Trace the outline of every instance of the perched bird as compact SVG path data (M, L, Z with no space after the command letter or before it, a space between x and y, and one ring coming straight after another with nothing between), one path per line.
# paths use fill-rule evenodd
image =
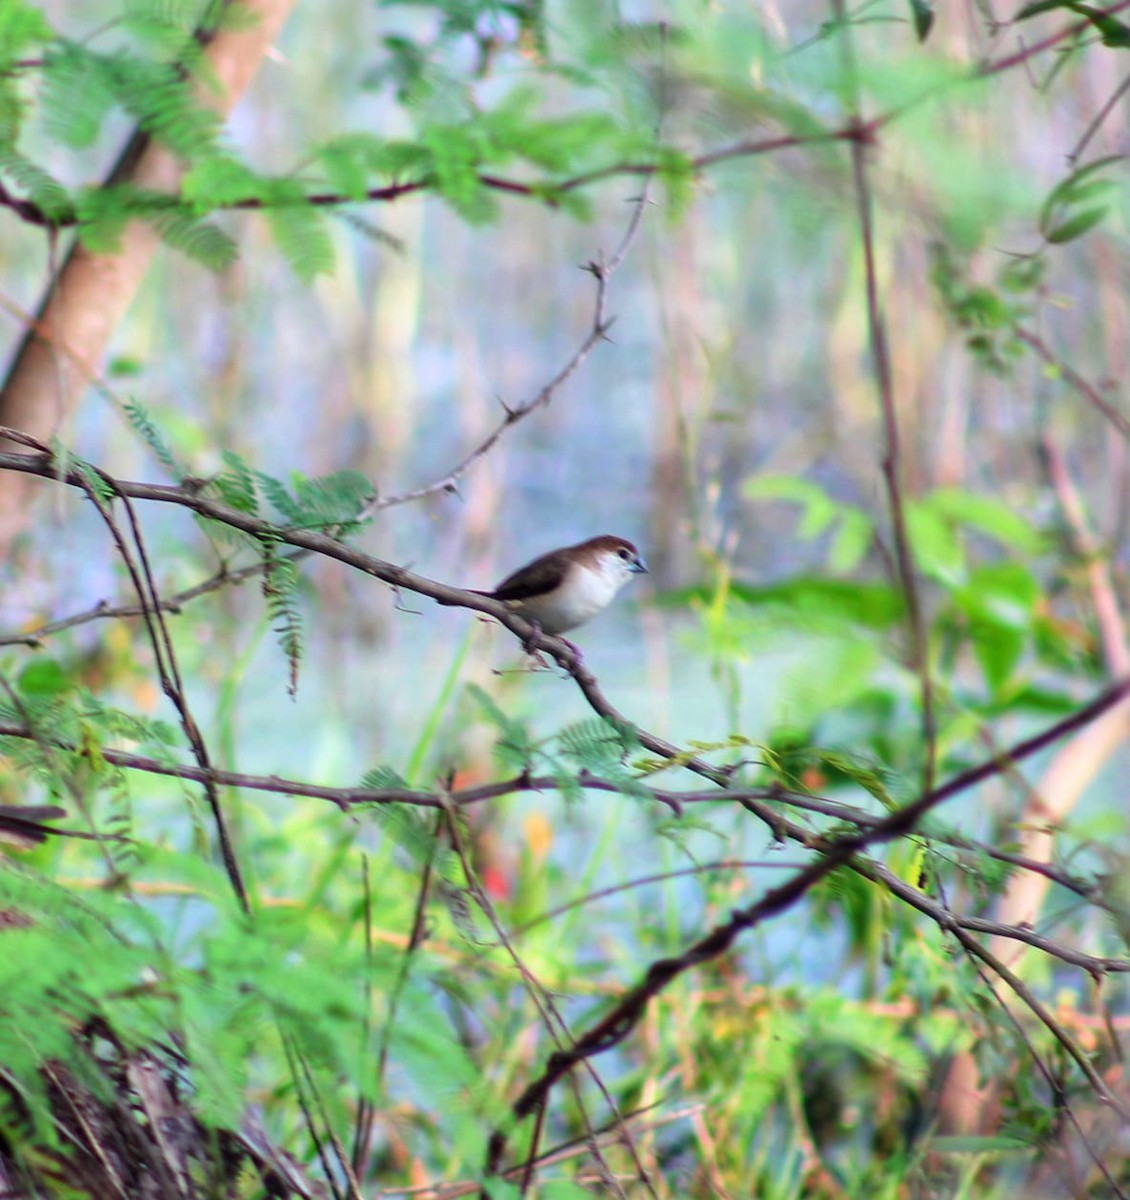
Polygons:
M646 573L647 567L633 543L617 536L602 535L577 544L552 551L537 558L508 576L492 591L474 591L478 594L499 601L546 634L559 635L586 622L606 607L633 574ZM440 600L441 605L454 603Z

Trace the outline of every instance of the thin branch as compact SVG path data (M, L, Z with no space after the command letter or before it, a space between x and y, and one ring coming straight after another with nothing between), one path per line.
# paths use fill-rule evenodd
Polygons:
M1130 420L1105 398L1097 387L1092 384L1068 363L1057 356L1037 334L1019 325L1014 325L1013 331L1018 340L1031 348L1045 363L1054 368L1059 375L1094 407L1117 431L1122 437L1130 439Z
M372 576L396 589L410 591L492 616L519 638L523 644L551 655L574 679L594 711L622 727L636 729L610 703L572 645L560 638L549 636L514 613L508 606L487 596L442 584L361 552L324 533L276 525L213 500L192 487L138 483L114 479L101 473L119 496L178 505L259 538L266 538L332 558ZM0 471L9 469L61 482L86 491L84 474L57 457L48 448L40 445L40 453L32 455L0 453ZM641 730L637 733L641 746L671 762L720 784L727 783L731 773L712 766L695 757L689 757L675 745ZM0 426L0 434L22 444L41 445L19 431Z
M250 914L250 903L217 789L209 774L211 765L207 747L193 716L182 683L171 637L159 607L159 597L134 508L127 498L122 497L129 521L137 561L111 511L89 479L80 471L78 475L88 497L102 518L125 566L143 610L142 616L149 638L162 688L177 712L183 732L203 774L202 782L206 799L212 814L222 859L228 878L244 912ZM103 482L114 489L114 481L105 473L94 469Z
M446 813L448 836L462 869L467 890L491 926L500 945L518 972L547 1032L562 1053L564 1044L574 1045L574 1041L567 1024L552 996L518 953L474 870L462 838L455 808L449 806ZM604 1099L612 1119L621 1129L623 1141L637 1169L637 1175L651 1196L655 1197L654 1187L640 1159L613 1097L592 1064L585 1062L586 1069ZM597 1142L596 1134L578 1092L576 1096L578 1111L586 1132L589 1148L607 1186L623 1198L623 1191L614 1180ZM520 1188L524 1195L528 1189L530 1177L537 1158L537 1147L542 1127L539 1114L539 1121L532 1137Z
M724 162L756 156L784 149L825 144L837 141L871 141L877 131L916 106L912 101L862 124L852 122L842 128L810 134L784 134L762 139L747 139L692 156L686 161L686 169L693 173ZM478 182L489 190L538 200L553 208L555 197L611 178L636 176L650 178L662 173L664 166L655 162L636 163L621 161L556 182L515 180L484 172L477 175ZM1025 64L1038 55L1086 32L1093 25L1085 19L1070 24L1042 39L1024 46L1010 55L976 65L966 78L948 86L960 86L965 82L986 78ZM361 198L334 192L311 193L304 202L317 207L336 207L362 203L387 203L433 190L436 180L431 174L414 180L402 181L368 189ZM13 211L28 224L61 229L77 224L77 215L51 216L35 203L15 196L0 183L0 205ZM216 209L255 210L266 206L263 200L251 197ZM1130 0L1120 2L1095 11L1095 16L1110 16L1130 7ZM940 89L932 86L923 97L936 95Z
M181 764L102 746L99 754L113 767L203 783L206 776L220 786L330 801L344 813L353 807L398 804L433 810L443 809L443 798L437 791L395 788L376 789L322 785L275 776L261 776L214 768L207 774L197 766ZM764 801L782 803L853 825L862 830L872 829L884 819L849 805L819 797L786 792L775 786L695 792L675 792L651 787L640 781L656 801L673 808L702 803L730 802L744 805ZM929 840L973 853L1040 875L1102 909L1108 907L1092 881L1066 873L1047 862L1001 849L951 831L931 829ZM569 785L556 776L534 776L524 773L514 777L450 792L450 803L456 808L472 807L520 791L553 791ZM819 836L770 810L754 812L775 832L815 849ZM623 795L623 785L582 770L574 782L583 789ZM35 736L24 726L0 721L0 737L30 738ZM43 833L92 838L107 837L44 825ZM994 752L992 761L999 764L1002 775L1011 769L1011 751ZM82 753L79 747L56 740L54 748L75 755ZM13 814L29 816L18 807Z
M614 1047L624 1040L642 1017L650 1001L684 973L728 952L740 935L791 908L821 880L839 867L851 865L856 855L870 846L894 839L911 831L928 811L963 790L1001 771L1000 760L993 760L959 774L940 787L889 815L870 830L823 841L818 859L747 907L735 909L729 918L677 956L653 962L641 980L629 989L604 1016L595 1022L570 1051L559 1051L549 1057L541 1075L531 1082L511 1106L512 1116L520 1121L544 1104L553 1086L580 1061ZM1102 715L1130 694L1130 680L1124 680L1058 724L1012 748L1011 761L1027 758ZM488 1169L497 1170L507 1143L507 1131L497 1127L488 1142ZM1114 1103L1114 1098L1088 1063L1083 1073L1105 1103ZM964 930L955 930L955 935L974 944L982 957L991 958ZM1016 993L1037 1006L1039 1002L1026 990ZM1024 988L1011 972L1001 977ZM1041 1005L1036 1015L1047 1014Z
M1090 1061L1089 1057L1022 980L999 959L963 930L956 928L952 932L965 949L985 963L1013 992L1049 1031L1076 1064L1098 1098L1108 1105L1124 1120L1130 1120L1130 1110L1115 1097Z
M977 68L976 77L983 78L1003 72L1027 63L1033 58L1062 42L1078 37L1094 27L1090 19L1086 18L1068 25L1040 40L1021 47L1018 51L995 60L989 60ZM1091 10L1093 17L1111 16L1130 7L1130 0L1118 0L1120 2Z
M114 605L104 599L92 606L71 616L37 626L20 633L0 636L0 647L18 645L38 649L45 638L96 620L122 619L142 616L149 610L143 605L126 603ZM247 579L263 574L267 568L262 560L232 571L226 567L201 582L165 598L159 599L155 607L157 611L176 615L182 612L184 604L227 585L238 585ZM297 552L292 558L306 557L304 553Z
M640 745L672 763L728 787L735 769L720 769L689 755L674 745L634 725L615 709L603 694L598 683L569 642L547 634L515 614L508 606L487 596L446 585L367 554L323 533L278 526L210 499L191 488L117 480L105 475L119 496L178 505L259 538L266 537L337 560L398 589L410 591L491 616L517 636L524 644L552 656L571 676L595 712L633 733ZM58 481L86 491L83 473L61 462L45 446L39 454L0 454L0 470L10 469ZM1123 681L1105 692L1097 700L1052 727L1054 731L1019 745L1042 748L1067 732L1088 724L1099 711L1105 711L1130 691L1130 683ZM945 798L1001 771L1001 764L993 760L956 777L944 786L925 792L919 800L899 812L912 815L910 823ZM0 426L0 436L10 436L25 443L34 441L17 431ZM880 829L896 818L892 817L875 828Z
M591 261L584 267L596 280L596 292L593 315L589 331L574 353L553 378L531 399L516 407L506 407L504 417L482 441L441 478L421 487L376 500L371 507L378 510L428 497L439 493L455 491L459 480L474 463L490 451L507 430L537 410L548 405L555 394L569 378L577 372L598 344L605 340L612 321L605 315L609 279L622 264L638 232L648 200L650 185L649 179L634 204L627 228L617 249L608 261Z
M540 408L547 406L561 386L578 371L598 344L605 339L612 322L606 314L609 279L622 264L640 228L650 193L650 179L633 205L626 230L610 259L590 261L584 268L597 280L594 308L589 331L568 361L530 400L516 407L506 407L504 418L489 435L440 479L417 488L385 497L375 497L357 517L363 519L375 511L442 493L455 491L460 478L501 439L507 430ZM149 604L110 605L105 599L85 611L15 634L0 636L0 646L21 645L37 648L43 638L97 620L146 615L149 611L177 613L185 603L224 586L233 585L266 572L267 563L260 561L234 571L224 567L209 578L166 599L151 596ZM33 438L11 436L11 440L40 451L47 448ZM300 549L288 557L292 563L306 557L309 551ZM103 384L103 390L115 401L113 394ZM29 314L24 320L34 322Z
M850 143L857 211L864 259L866 296L872 362L881 406L885 445L882 467L892 527L899 584L905 598L910 647L910 666L918 677L921 700L924 753L921 790L927 794L933 786L936 771L937 739L934 693L930 670L928 645L902 493L900 436L885 322L879 298L875 253L871 189L867 178L866 147L860 138ZM852 124L861 125L858 109L857 63L843 0L831 0L840 31L839 42L845 75L849 81Z
M1074 166L1091 140L1122 98L1130 91L1130 75L1127 75L1088 125L1076 146L1067 154L1067 160L1070 165Z
M1011 1025L1029 1057L1043 1076L1053 1095L1060 1096L1064 1090L1044 1061L1013 1009L999 993L995 984L988 974L988 967L980 957L972 952L962 939L958 938L969 956L979 977ZM1090 1158L1113 1189L1111 1194L1126 1200L1125 1194L1116 1185L1101 1157L1092 1145L1070 1105L1065 1102L1063 1106L1068 1119L1082 1140ZM1062 1046L1065 1039L1072 1040L1067 1030L1057 1020L1056 1025L1062 1036L1056 1035Z

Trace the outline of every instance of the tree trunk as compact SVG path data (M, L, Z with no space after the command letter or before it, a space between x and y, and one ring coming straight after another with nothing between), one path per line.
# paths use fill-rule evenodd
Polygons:
M160 239L148 225L136 220L124 230L119 251L113 255L91 253L76 240L56 274L18 348L0 392L0 425L12 427L45 441L62 427L93 378L114 330L131 303ZM297 0L238 0L245 15L215 33L204 52L220 89L200 92L203 103L226 115L238 100ZM140 130L133 135L105 182L129 181L146 188L172 192L179 184L181 164ZM0 474L0 557L4 554L14 535L27 526L31 476L10 472ZM27 452L25 447L0 438L0 451Z

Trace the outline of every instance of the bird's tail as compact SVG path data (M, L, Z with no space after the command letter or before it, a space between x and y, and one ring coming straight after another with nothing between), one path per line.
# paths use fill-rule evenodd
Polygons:
M463 589L475 595L489 597L493 594L491 592L477 589ZM458 602L453 600L437 599L437 604L444 606L458 606Z

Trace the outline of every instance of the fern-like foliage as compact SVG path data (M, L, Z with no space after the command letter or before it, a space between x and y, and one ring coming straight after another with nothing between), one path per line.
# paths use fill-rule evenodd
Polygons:
M82 720L92 727L98 736L123 740L138 744L157 757L165 758L169 749L181 743L177 727L163 720L132 712L107 704L87 688L78 688L75 692L75 708Z
M256 473L257 482L263 495L281 515L288 526L295 528L331 529L339 536L358 529L357 518L373 495L373 486L366 476L353 470L341 470L311 480L295 473L291 480L292 492L279 480L260 472Z
M259 514L260 506L255 477L251 469L239 455L229 450L223 450L221 456L226 469L211 481L211 485L218 493L225 503L238 511L254 516Z
M196 162L182 182L181 199L198 212L208 212L216 207L251 203L262 210L279 248L298 277L305 282L333 269L335 256L327 218L320 208L310 203L302 187L290 178L265 176L256 172L229 154L213 153Z
M622 765L628 754L638 746L638 741L629 727L622 727L602 718L589 718L566 727L558 734L556 740L562 754L576 761L584 767L597 771L612 765Z
M58 461L76 472L82 479L90 494L105 506L110 506L116 495L114 488L111 484L95 466L69 452L64 451L57 443L54 447Z
M77 149L95 143L110 112L118 107L136 120L140 128L183 160L192 161L215 150L219 128L219 117L196 98L182 68L175 64L144 59L124 51L100 54L83 45L58 39L50 49L42 65L44 114L49 131L59 140Z
M193 934L172 940L153 910L106 889L79 895L25 869L0 870L0 910L13 916L4 929L5 953L0 958L0 1054L6 1085L0 1089L0 1121L8 1153L16 1131L40 1145L54 1146L60 1088L88 1093L90 1116L97 1104L128 1113L126 1061L114 1055L146 1053L155 1065L171 1067L192 1099L192 1116L208 1130L236 1129L244 1115L250 1066L285 1080L288 1069L278 1047L280 1036L307 1059L328 1094L345 1080L356 1095L373 1087L358 1051L358 1031L364 1027L364 980L377 995L391 988L398 956L377 946L363 956L336 936L320 937L303 914L266 909L248 923L224 898L222 877L195 858L150 850L142 852L143 863L192 893L198 906ZM444 1023L432 997L421 995L404 1021L404 1038L427 1037L417 1026L436 1026L440 1040ZM474 1080L465 1056L453 1049L452 1067L461 1079Z
M274 630L289 664L288 692L293 697L297 693L298 673L303 645L303 627L296 596L299 579L298 571L292 559L280 554L278 542L265 536L261 541L265 570L262 587Z
M166 199L163 204L155 206L144 218L165 244L213 271L221 270L235 261L237 255L236 244L229 235L212 223L202 220L174 201Z
M37 207L52 224L62 225L76 219L74 201L69 191L46 170L13 148L4 148L6 140L3 131L3 115L0 111L0 173L22 193L26 199ZM4 104L3 90L0 84L0 110Z
M265 215L277 246L298 278L304 282L312 282L318 275L331 273L334 265L335 257L329 224L324 213L303 199L280 203L276 202L267 207Z
M123 232L130 221L143 220L153 228L165 243L213 270L222 269L234 260L236 253L234 242L219 228L203 220L193 211L165 193L139 188L128 182L112 186L81 188L76 196L75 209L81 241L93 252L111 254L118 250Z
M411 806L392 804L374 804L370 810L385 835L411 859L414 864L421 866L435 861L437 850L437 840L434 828L434 818ZM367 789L410 789L408 782L395 770L385 765L368 771L362 776L361 785Z
M123 401L123 408L130 425L135 430L159 461L178 478L183 477L186 473L178 462L154 423L145 407L134 396Z
M7 74L19 58L51 38L52 32L49 24L40 10L26 0L6 0L0 11L0 68Z
M469 684L466 692L479 708L485 718L500 733L494 749L495 757L503 767L521 770L529 770L539 750L528 729L523 723L508 716L479 685Z
M52 795L65 798L80 794L90 801L97 792L117 794L124 785L124 772L106 761L101 748L108 744L133 743L162 762L173 762L173 748L181 743L178 731L169 723L110 705L86 688L74 685L74 670L53 659L37 657L16 675L13 694L0 698L0 720L27 730L31 736L0 737L0 752L10 766L44 787Z

